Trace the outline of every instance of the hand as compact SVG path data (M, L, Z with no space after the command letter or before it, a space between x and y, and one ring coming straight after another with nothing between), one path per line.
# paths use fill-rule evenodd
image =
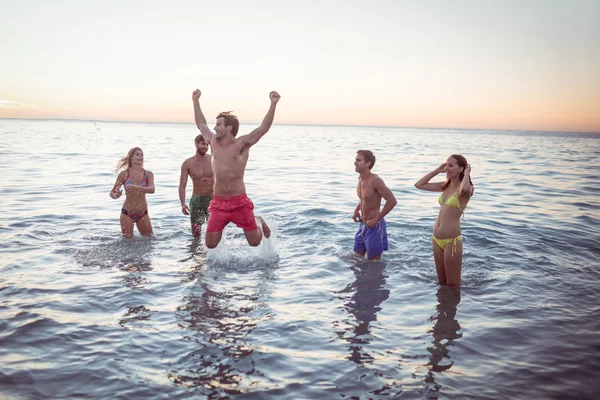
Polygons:
M189 215L189 207L185 204L183 204L182 207L182 213L185 215Z
M469 165L468 163L463 172L466 175L470 175L471 169L470 163Z
M114 190L109 193L111 194L109 194L112 199L118 199L122 194L122 190L120 189L116 190Z
M442 173L445 171L445 167L447 166L447 163L444 163L440 165L436 170L436 172L437 174Z
M201 91L198 89L197 89L193 91L192 96L193 101L199 101L199 99L201 95Z
M124 185L125 190L127 193L134 192L139 192L141 187L141 186L133 184L130 183L125 186Z
M361 219L360 212L357 210L355 210L353 217L354 222L361 222L362 218Z
M379 221L377 218L373 218L373 219L367 221L366 223L367 227L372 228L374 228Z
M281 96L275 91L271 91L269 95L269 97L271 101L272 104L275 104L280 100Z

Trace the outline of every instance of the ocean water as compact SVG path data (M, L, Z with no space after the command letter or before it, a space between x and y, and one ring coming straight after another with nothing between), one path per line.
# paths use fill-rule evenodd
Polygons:
M240 230L229 225L221 246L210 251L192 237L188 217L181 214L177 191L181 163L194 153L195 127L191 124L112 123L108 122L0 120L0 398L19 399L99 398L104 399L435 399L439 398L508 399L592 399L600 397L600 293L600 134L504 131L277 125L252 149L246 175L247 190L259 213L273 226L273 237L256 248L248 247ZM463 220L464 255L461 291L437 285L429 238L438 209L437 194L415 190L414 181L443 163L451 153L464 154L471 165L475 192ZM353 165L356 149L370 148L378 158L373 171L381 176L400 201L387 219L390 247L380 262L366 263L352 254L357 177ZM144 148L146 168L155 173L156 193L147 196L155 237L127 240L120 238L119 218L122 201L107 196L116 177L112 169L133 145ZM241 134L254 127L242 124Z

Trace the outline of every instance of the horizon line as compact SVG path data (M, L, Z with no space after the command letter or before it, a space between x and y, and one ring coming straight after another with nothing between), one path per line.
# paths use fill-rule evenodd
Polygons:
M431 129L464 130L473 131L478 130L495 131L518 132L541 132L591 134L600 134L600 131L581 131L559 130L549 130L494 128L486 128L480 127L476 128L454 127L417 126L383 125L369 125L329 124L323 123L319 124L315 123L274 123L271 125L298 126L320 126L343 127L388 128L411 129ZM157 121L123 120L110 120L82 118L29 118L1 117L0 115L0 120L25 120L48 121L70 121L93 122L122 123L138 123L161 124L170 124L195 125L194 122ZM245 124L260 124L258 121Z

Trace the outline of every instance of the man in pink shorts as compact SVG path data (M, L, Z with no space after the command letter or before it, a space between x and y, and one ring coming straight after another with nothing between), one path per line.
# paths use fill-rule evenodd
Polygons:
M237 137L239 122L236 116L228 112L222 112L217 117L217 122L213 133L208 126L206 119L200 107L199 100L202 92L197 88L192 95L196 125L207 142L212 146L212 167L215 179L214 186L214 194L209 207L209 217L205 239L206 247L215 248L221 240L223 230L228 223L232 222L242 229L250 246L259 246L263 235L268 239L271 231L261 216L254 216L253 210L254 205L247 195L243 178L249 155L249 149L261 139L269 130L273 122L276 106L281 96L276 92L270 92L270 107L260 126L247 135Z

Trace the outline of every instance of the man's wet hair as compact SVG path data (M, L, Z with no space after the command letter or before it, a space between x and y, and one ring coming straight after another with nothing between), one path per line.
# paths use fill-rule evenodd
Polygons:
M367 150L359 150L358 149L357 154L361 155L365 162L370 162L369 169L370 170L372 169L375 164L376 160L376 158L372 152L373 151Z
M206 142L206 141L202 134L200 134L195 137L195 143L197 144L201 142Z
M232 127L232 131L231 131L234 137L237 135L239 127L239 122L238 118L234 115L233 116L232 111L228 111L226 112L222 112L217 116L217 120L219 118L223 118L225 127L230 126Z

